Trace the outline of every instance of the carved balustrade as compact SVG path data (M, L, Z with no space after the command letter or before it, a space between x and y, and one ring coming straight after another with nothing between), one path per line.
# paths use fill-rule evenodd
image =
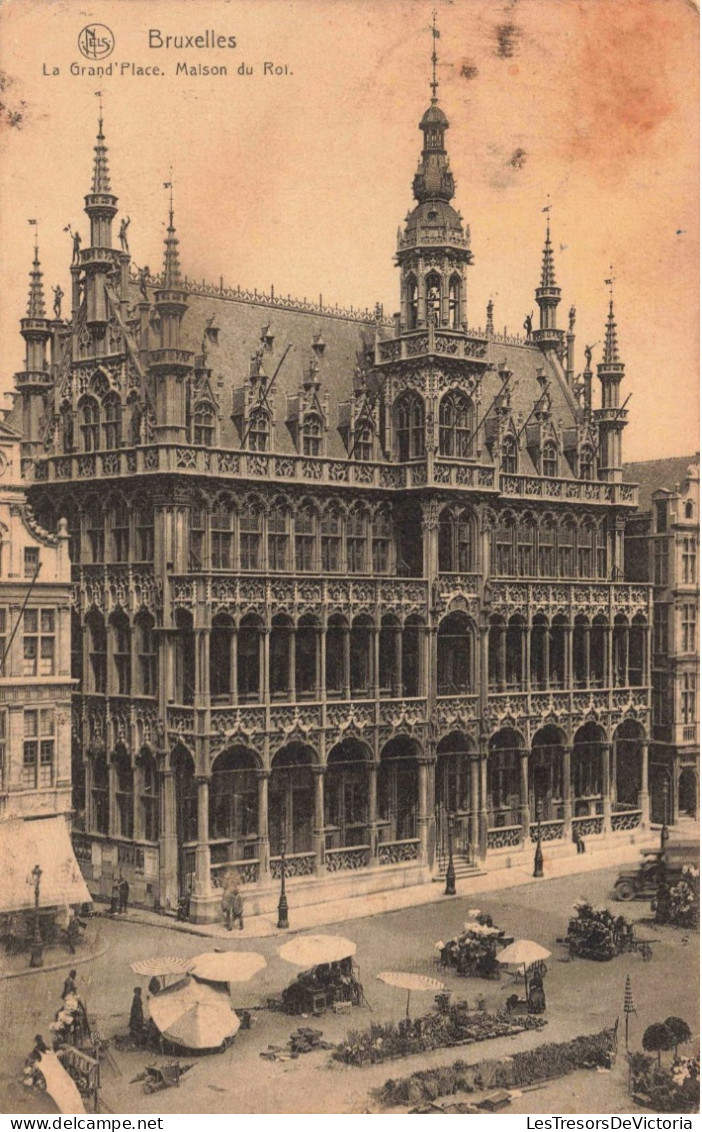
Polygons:
M611 827L613 832L629 831L638 828L642 820L642 810L630 810L613 812L611 816Z
M508 497L530 500L540 499L548 501L560 500L568 502L584 502L598 504L626 504L636 508L638 504L638 486L633 484L616 484L597 481L558 479L547 477L500 473L499 484L502 494Z
M489 829L487 832L487 846L488 850L493 850L507 848L517 848L521 846L522 838L522 826L505 826Z
M531 614L539 613L552 614L560 613L572 618L580 612L591 618L598 614L603 614L612 620L619 613L626 615L630 620L637 614L647 614L652 596L652 586L646 585L602 581L582 581L578 582L556 581L537 581L490 579L489 588L489 602L490 612L508 617L515 613L527 617Z
M350 871L368 868L370 857L370 846L365 845L332 849L325 849L325 867L327 872L333 873L343 871Z
M250 859L227 861L210 867L210 879L212 888L223 888L225 876L231 871L235 869L240 885L253 885L258 883L259 875L259 861Z
M261 614L268 609L290 612L341 612L352 616L362 612L373 614L378 607L384 612L392 611L401 617L411 614L427 615L428 585L423 579L333 577L316 579L268 574L249 575L200 572L196 575L176 575L171 578L171 598L174 608L193 609L197 600L198 582L205 585L206 596L213 610L233 613L259 606Z
M285 871L286 879L313 875L316 855L313 851L305 853L286 854L285 861ZM282 873L281 857L270 857L270 869L272 878L280 881Z
M540 833L542 842L558 841L562 839L564 828L564 822L561 820L549 820L540 822ZM530 823L530 839L532 843L536 843L538 839L538 823Z
M155 577L153 567L147 564L130 565L124 564L90 565L74 566L72 570L73 584L73 600L76 607L81 613L85 613L93 606L107 616L119 607L128 614L135 614L144 607L155 617L162 603L162 587Z
M604 817L601 815L585 815L572 818L573 830L582 836L601 834L604 828Z

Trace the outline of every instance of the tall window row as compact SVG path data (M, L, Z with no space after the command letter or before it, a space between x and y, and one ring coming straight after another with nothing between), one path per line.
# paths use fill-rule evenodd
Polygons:
M157 767L154 756L148 748L143 748L133 762L123 743L119 743L109 758L104 752L89 759L83 771L88 775L86 796L90 799L84 825L93 832L125 838L156 842L159 835L159 787ZM114 793L113 827L110 828L110 790Z
M492 572L494 576L576 579L606 579L608 575L607 529L604 521L598 522L588 516L578 522L573 516L556 517L549 515L542 518L540 522L530 513L518 518L510 512L499 516L492 533Z
M158 647L154 618L144 610L131 621L121 609L114 612L107 621L99 611L91 609L82 625L80 619L75 613L72 622L72 670L74 677L83 679L83 690L89 693L117 695L132 695L155 696L158 690Z

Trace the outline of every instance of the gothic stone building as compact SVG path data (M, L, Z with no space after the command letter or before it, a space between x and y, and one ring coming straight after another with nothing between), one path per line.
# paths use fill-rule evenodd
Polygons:
M622 481L620 384L624 376L611 301L602 362L575 378L575 310L566 332L558 328L559 290L548 228L536 298L540 324L523 339L495 333L491 303L484 331L469 329L469 230L452 204L455 188L444 141L449 123L434 95L420 125L424 145L413 185L415 204L397 238L401 311L392 318L190 283L182 274L171 206L162 275L133 277L126 237L113 246L118 201L111 188L101 120L85 209L91 233L74 254L70 319L36 320L24 372L17 375L14 418L24 434L24 467L42 524L68 520L73 568L74 778L75 846L93 892L105 894L116 869L128 875L135 899L169 908L188 891L195 920L216 918L223 870L234 861L253 911L275 906L283 847L297 904L425 881L445 868L449 830L463 868L493 866L531 856L538 812L550 852L573 852L572 832L594 839L628 837L648 819L649 658L650 587L624 581L623 532L637 489ZM601 388L601 408L593 406L593 377Z
M699 453L691 457L649 461L628 465L627 470L641 482L639 511L626 523L625 558L628 577L653 583L652 655L652 717L650 757L651 809L654 820L677 824L681 815L699 818L699 570Z

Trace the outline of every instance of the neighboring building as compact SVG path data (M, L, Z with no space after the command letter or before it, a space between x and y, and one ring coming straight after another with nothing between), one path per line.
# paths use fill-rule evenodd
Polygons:
M662 821L666 796L668 800L667 821L675 824L681 814L699 818L699 572L700 490L699 455L625 465L626 474L640 482L640 511L629 520L626 532L625 559L628 576L653 584L651 798L654 820Z
M32 870L37 863L42 871L39 888L40 908L87 902L90 898L71 847L71 714L70 635L71 571L65 520L60 522L57 536L39 528L26 501L25 485L20 476L20 435L4 423L0 423L0 857L3 878L0 884L0 914L32 909L36 900ZM40 275L35 261L28 317L22 321L22 332L28 344L28 368L33 364L31 352L35 336L43 332L43 310L39 301Z
M624 527L637 502L636 486L622 481L621 438L627 415L618 398L623 372L610 299L602 361L595 367L603 407L593 408L591 350L581 380L575 374L575 310L564 333L556 324L560 300L549 228L536 293L540 324L523 339L495 334L491 302L484 330L469 330L469 231L452 205L454 186L444 142L449 123L434 96L420 124L424 146L413 186L415 205L398 237L401 309L394 319L192 283L182 277L171 206L162 276L132 278L128 250L112 248L117 199L110 186L105 139L100 120L91 189L84 200L91 234L74 256L71 316L46 326L51 362L18 376L14 420L22 424L26 475L43 524L67 517L74 577L73 671L82 686L74 701L74 806L82 831L74 840L92 890L107 894L115 869L126 872L134 899L170 907L189 890L195 920L217 918L222 869L236 861L251 911L276 905L283 841L297 904L424 881L444 868L450 827L462 868L530 859L539 811L551 852L574 852L571 836L628 837L648 820L649 654L650 586L624 582Z

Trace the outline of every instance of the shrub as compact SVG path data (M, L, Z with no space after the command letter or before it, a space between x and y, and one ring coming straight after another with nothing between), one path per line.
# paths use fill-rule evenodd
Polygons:
M665 1023L659 1022L651 1025L646 1029L643 1035L642 1042L643 1047L646 1051L657 1053L658 1065L660 1068L661 1060L661 1052L673 1048L675 1041L674 1035Z
M669 1029L673 1036L674 1057L677 1059L678 1053L678 1046L689 1042L692 1036L690 1028L684 1020L676 1016L669 1016L663 1024Z

